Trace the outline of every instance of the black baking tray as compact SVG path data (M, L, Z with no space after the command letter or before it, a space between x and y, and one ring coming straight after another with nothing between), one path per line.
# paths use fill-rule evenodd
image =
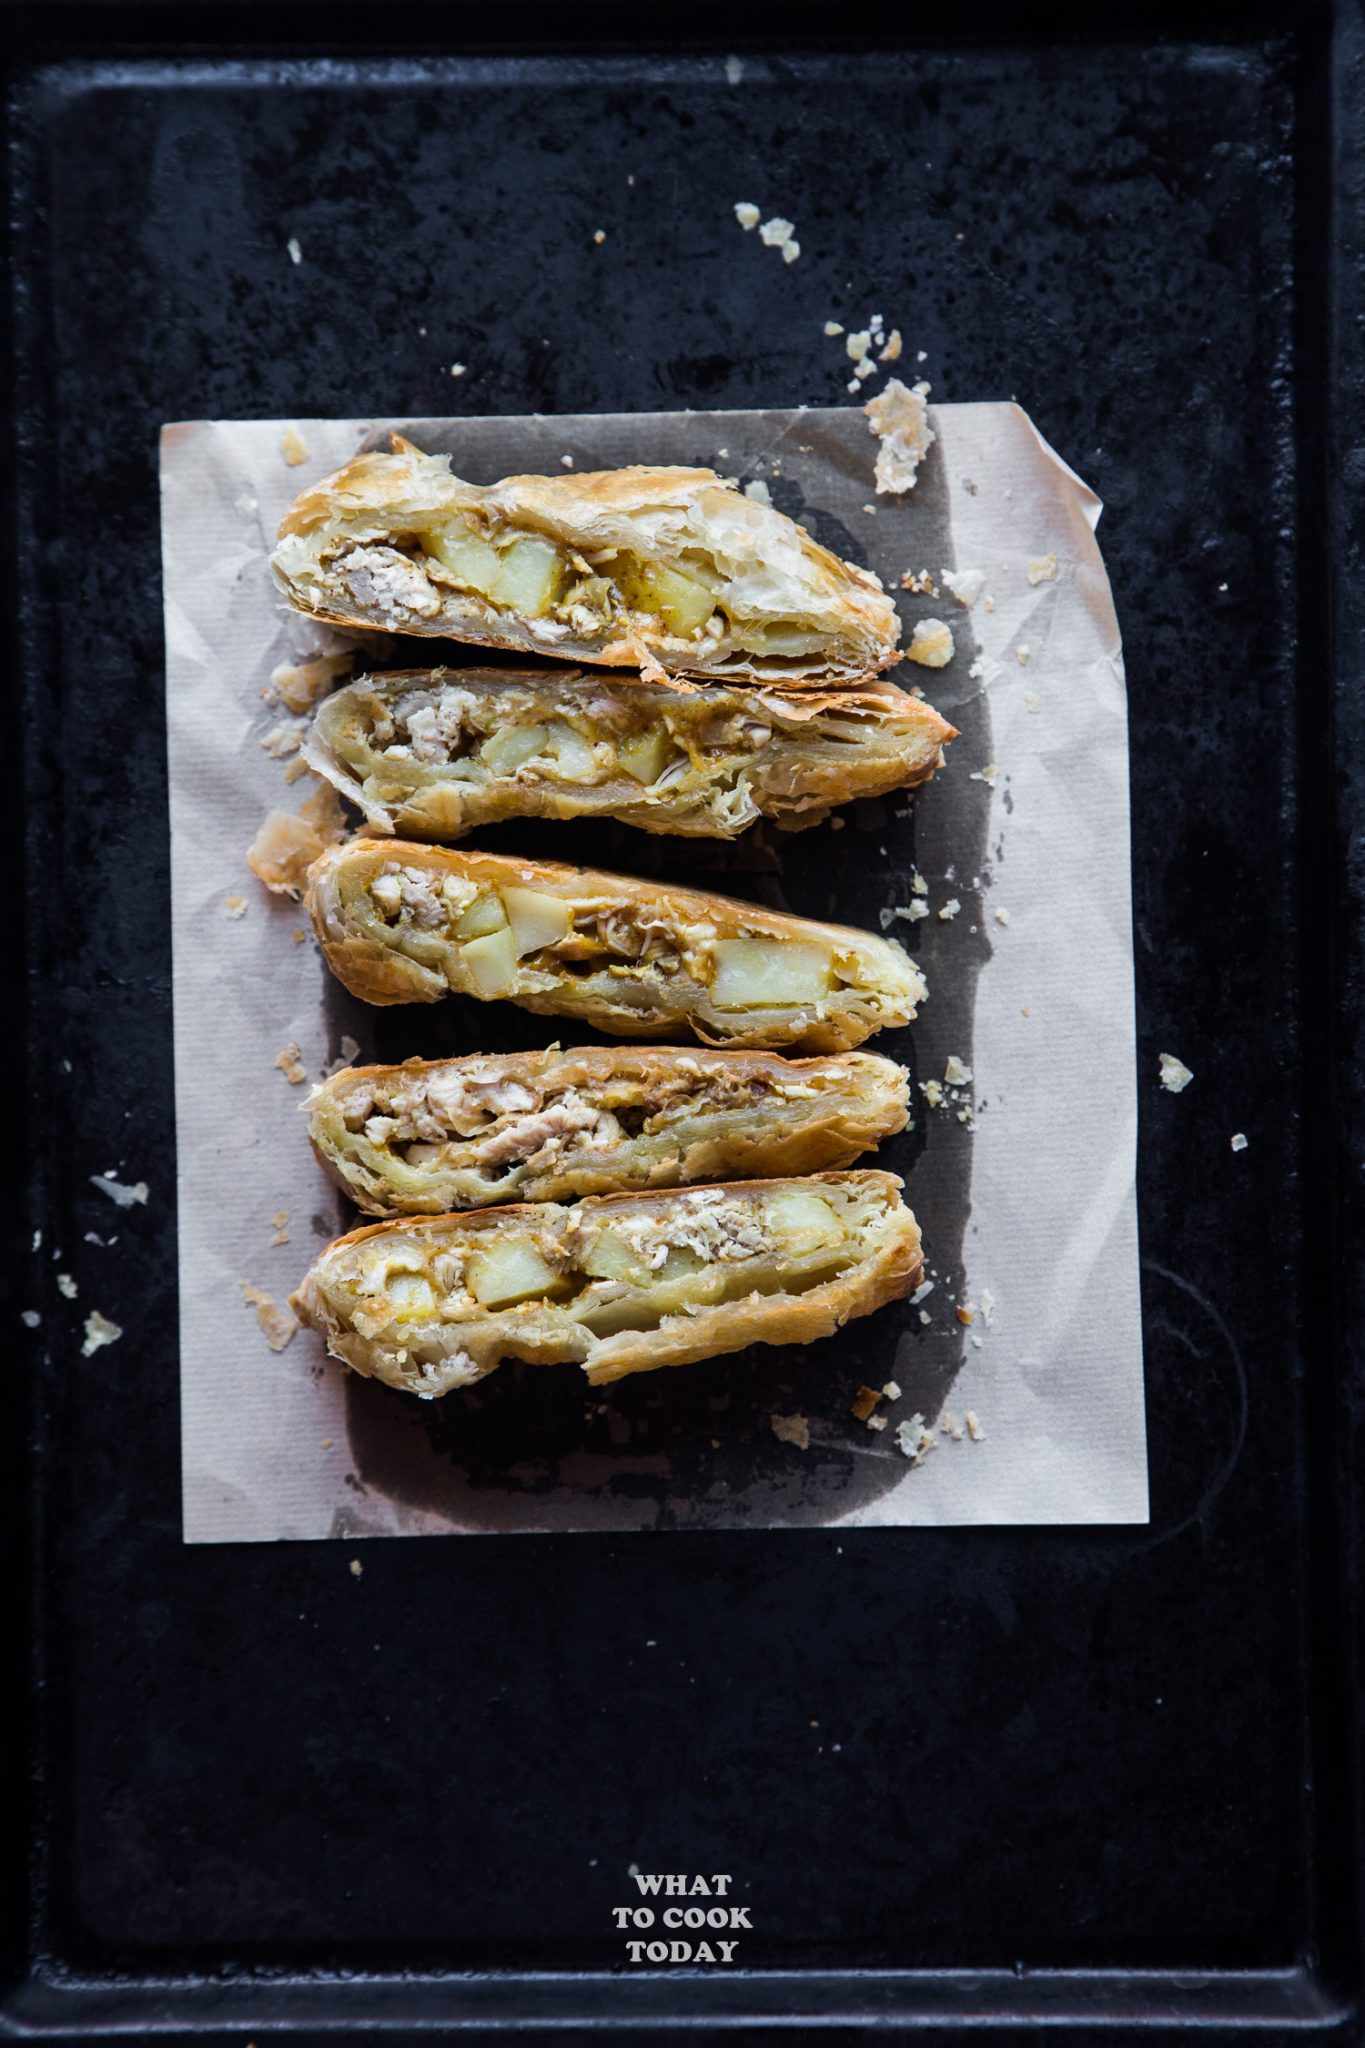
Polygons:
M834 24L864 41L764 40L736 16L708 47L643 42L638 19L570 48L566 18L213 6L8 10L10 750L23 801L6 806L9 921L22 946L3 1025L24 1077L9 1114L30 1171L7 1179L5 1686L19 1711L4 1746L2 2033L41 2039L481 2036L881 2030L1360 2037L1354 1490L1360 1478L1362 545L1365 110L1360 9L1000 11ZM183 1549L179 1533L169 946L155 447L163 419L447 411L451 357L470 362L459 401L478 413L832 403L841 387L820 323L877 309L906 330L941 398L1016 397L1108 505L1101 533L1125 629L1132 722L1141 1223L1153 1510L1149 1529L747 1532L371 1544L360 1580L338 1544ZM639 1869L729 1873L754 1922L730 1971L632 1970L609 1916ZM752 265L728 209L752 196L799 223L801 263ZM156 1200L119 1218L119 1246L89 1172L155 1158ZM90 1304L125 1325L122 1344L83 1361L78 1330ZM1155 1086L1158 1051L1179 1052L1198 1079L1178 1100ZM55 1294L53 1249L81 1281L78 1303Z

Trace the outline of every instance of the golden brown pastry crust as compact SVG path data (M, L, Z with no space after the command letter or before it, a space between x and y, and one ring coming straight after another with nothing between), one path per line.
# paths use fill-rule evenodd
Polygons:
M918 786L934 773L956 731L929 705L885 681L833 691L758 686L687 688L577 671L469 668L407 671L359 678L321 703L304 757L365 813L370 829L418 840L451 841L484 824L515 817L612 817L652 832L729 838L764 816L790 828L820 822L835 805Z
M290 1302L298 1316L322 1334L332 1354L361 1373L429 1399L478 1381L510 1357L532 1363L578 1363L592 1385L763 1344L806 1344L916 1289L924 1273L919 1229L892 1174L861 1172L732 1184L652 1195L621 1194L591 1198L574 1205L524 1204L451 1216L372 1225L348 1234L324 1251ZM480 1259L515 1242L529 1244L549 1277L543 1292L504 1305L480 1306L469 1291ZM774 1207L793 1198L829 1210L837 1224L822 1243L786 1242ZM639 1278L623 1282L591 1271L606 1238L639 1246ZM650 1262L653 1248L713 1246L701 1264L671 1278Z
M605 1192L800 1174L844 1167L908 1122L907 1071L876 1054L854 1053L797 1060L760 1052L615 1046L493 1055L344 1069L317 1087L309 1103L310 1135L320 1162L360 1208L374 1215L437 1214L513 1201L564 1201Z
M661 1038L688 1029L706 1044L823 1052L849 1051L877 1030L910 1022L926 992L918 968L896 944L851 928L791 917L716 894L555 864L404 842L357 839L324 855L310 871L308 905L328 965L354 995L375 1005L438 1000L449 992L509 1001L535 1012L575 1016L616 1037ZM475 972L476 957L489 953L485 933L456 934L452 927L485 903L510 901L508 890L562 902L573 925L564 940L513 960L497 980ZM810 998L736 1004L724 998L721 960L733 961L733 940L764 940L773 962L826 961L829 985ZM468 937L482 941L472 956Z
M511 477L482 488L451 476L448 458L428 456L395 433L391 453L365 453L299 495L282 524L271 568L292 606L330 624L438 636L598 665L633 668L652 676L822 684L863 680L899 661L900 619L876 576L833 555L777 509L749 499L708 469L638 466L603 472ZM566 580L540 615L469 581L471 570L433 552L447 533L495 542L515 534L541 538L564 556ZM709 620L688 627L634 571L682 576L716 598Z

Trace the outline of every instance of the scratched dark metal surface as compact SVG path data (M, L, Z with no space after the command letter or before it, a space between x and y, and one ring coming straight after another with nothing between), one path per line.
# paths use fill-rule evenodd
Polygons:
M1360 455L1360 372L1340 352L1359 305L1359 11L1349 7L1335 70L1312 14L1191 39L1000 41L747 59L738 83L712 54L306 58L311 16L225 10L119 20L131 48L96 62L108 15L10 15L18 615L11 654L25 736L25 1002L6 1022L30 1062L23 1109L34 1148L9 1346L7 1459L28 1451L5 1596L34 1650L21 1681L31 1740L7 1748L5 2031L86 2036L424 2027L681 2020L923 2024L1300 2026L1353 2039L1357 1973L1342 1497L1354 1445L1337 1407L1354 1244L1331 1209L1355 1098L1325 1080L1359 1023L1333 1006L1362 961L1340 889L1359 887L1353 775L1329 750L1360 735L1360 597L1327 577ZM360 1580L336 1546L185 1550L179 1545L167 877L155 451L164 418L442 412L457 356L473 411L780 405L837 400L847 366L820 326L878 311L904 329L941 398L1016 396L1108 505L1102 534L1126 636L1132 715L1143 1252L1153 1511L1150 1530L805 1532L371 1546ZM755 1922L732 1974L628 1973L611 1919L628 1867L729 1871ZM734 226L740 197L795 220L803 256L791 267ZM117 1162L155 1187L147 1208L114 1214L86 1177ZM293 23L302 49L287 65L227 43ZM124 1325L122 1343L83 1361L80 1323L94 1306ZM1196 1070L1180 1099L1154 1084L1162 1049ZM82 1291L57 1295L55 1250ZM1332 190L1342 268L1327 264ZM1341 461L1326 464L1331 389Z

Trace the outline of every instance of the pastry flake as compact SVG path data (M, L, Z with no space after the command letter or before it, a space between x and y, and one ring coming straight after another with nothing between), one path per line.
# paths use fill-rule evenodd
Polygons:
M655 833L732 838L761 816L791 827L820 822L836 804L919 785L935 772L955 731L932 707L885 682L827 693L747 686L686 689L571 671L439 669L364 677L334 693L319 708L305 752L308 763L364 811L371 829L419 839L453 840L483 824L513 817L613 817Z
M668 677L823 684L863 680L896 663L900 626L894 605L874 575L835 556L779 510L748 498L709 469L631 467L608 471L513 477L482 487L452 476L448 457L427 455L395 433L391 452L364 453L298 497L282 524L271 567L290 604L317 621L453 639Z
M435 1001L450 993L510 1001L532 1011L576 1017L617 1038L660 1038L688 1029L707 1045L837 1052L853 1048L877 1030L910 1022L926 992L919 970L898 945L851 928L795 918L726 897L597 871L405 842L356 839L324 854L310 872L308 904L329 967L353 994L373 1004Z
M296 1314L322 1335L331 1354L360 1373L429 1399L478 1382L508 1358L534 1363L576 1363L592 1385L738 1350L752 1344L805 1344L914 1290L923 1272L920 1232L892 1174L858 1172L727 1184L651 1195L616 1194L572 1204L532 1203L425 1220L375 1224L342 1238L323 1252L290 1303Z
M319 1160L362 1210L375 1215L436 1214L515 1201L563 1201L620 1190L651 1189L730 1178L745 1179L844 1167L908 1122L906 1070L880 1056L861 1052L791 1061L773 1053L615 1046L472 1057L347 1069L324 1082L310 1099L310 1135Z

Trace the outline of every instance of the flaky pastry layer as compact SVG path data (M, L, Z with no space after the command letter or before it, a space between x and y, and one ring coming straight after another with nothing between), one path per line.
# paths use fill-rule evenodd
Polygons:
M313 924L331 969L356 996L375 1004L438 1000L449 992L512 1002L533 1011L579 1017L614 1037L658 1038L689 1030L706 1044L826 1052L848 1051L878 1030L910 1021L926 992L919 970L898 945L851 928L790 917L719 895L585 869L405 842L357 839L329 851L310 869L308 903Z
M396 434L389 453L365 453L300 495L282 523L271 567L287 599L301 612L337 625L428 635L666 676L813 683L863 680L900 660L896 607L873 574L838 558L773 506L752 501L709 469L633 467L590 473L511 477L486 487L453 477L448 456L429 456Z
M372 829L418 839L453 840L481 825L507 818L610 816L652 832L729 838L763 816L791 826L819 822L837 804L919 785L935 772L955 731L931 706L886 682L829 692L715 684L694 690L568 671L472 669L409 671L361 678L324 701L316 715L305 758L363 811Z
M534 1363L577 1363L592 1384L738 1350L750 1344L806 1344L916 1288L924 1273L919 1231L894 1176L876 1171L728 1184L661 1194L596 1196L570 1206L538 1203L370 1226L340 1239L321 1255L291 1302L299 1316L322 1334L332 1355L364 1374L427 1399L476 1383L509 1358Z
M607 1192L841 1168L908 1122L908 1077L903 1067L865 1052L790 1061L772 1053L620 1046L493 1055L346 1069L319 1085L309 1104L310 1134L320 1161L359 1206L374 1215L435 1214L512 1201L561 1201Z

